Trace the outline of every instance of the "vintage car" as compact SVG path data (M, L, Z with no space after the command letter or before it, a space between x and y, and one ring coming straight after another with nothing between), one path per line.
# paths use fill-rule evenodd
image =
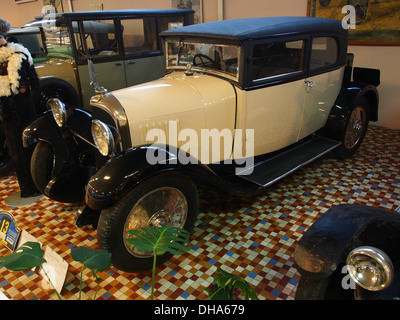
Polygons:
M96 64L99 81L110 90L114 90L160 78L164 75L165 66L161 41L158 35L161 31L192 24L194 20L194 10L161 9L143 10L111 10L101 11L53 13L39 16L21 28L12 28L7 35L7 41L21 43L30 51L40 80L40 89L36 94L37 108L39 114L47 110L47 101L52 98L57 98L72 106L90 109L90 98L95 94L88 77L88 59ZM2 142L5 136L0 127L0 175L8 174L12 167L7 149Z
M398 244L400 240L400 212L394 212L383 209L361 205L346 204L334 207L323 214L306 232L299 241L295 249L294 256L296 265L301 277L296 292L296 300L336 299L351 300L357 299L373 300L400 300L400 253L398 249Z
M164 9L159 10L153 9L136 10L112 10L81 12L50 13L38 16L22 28L11 30L8 36L24 44L31 52L34 59L36 70L41 81L41 87L38 97L40 111L46 111L46 103L49 98L56 97L70 105L90 108L89 103L91 97L95 94L88 77L88 58L95 63L101 83L111 90L119 89L159 78L164 75L164 61L161 41L158 36L160 32L173 28L191 24L194 20L194 10L186 10Z
M341 157L351 156L360 145L366 132L369 120L377 121L379 70L352 67L353 55L347 53L347 30L342 29L340 21L306 17L273 17L220 21L188 26L163 32L161 36L165 45L166 74L163 78L143 84L109 92L98 84L93 69L91 78L98 92L91 100L92 114L73 108L55 99L50 103L55 120L47 127L49 115L44 115L24 131L24 140L27 145L37 143L31 165L33 178L46 196L61 202L86 201L87 206L81 215L98 219L98 239L100 247L113 252L113 264L122 270L133 271L149 268L152 262L151 253L141 253L125 241L129 229L166 224L191 230L195 225L198 203L196 183L200 178L229 192L241 195L253 195L313 160L333 150Z

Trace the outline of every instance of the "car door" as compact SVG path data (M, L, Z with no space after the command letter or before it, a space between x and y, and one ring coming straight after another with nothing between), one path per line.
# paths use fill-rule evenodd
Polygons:
M304 110L301 128L299 135L299 140L315 132L324 126L328 118L331 109L340 91L343 77L344 67L338 68L335 66L338 60L338 44L335 38L330 36L318 36L313 39L311 47L309 67L309 75L305 82L305 99Z
M100 21L90 20L81 21L77 22L73 22L74 37L76 52L79 77L80 83L82 90L83 100L84 106L88 106L90 98L95 94L93 87L90 84L88 65L88 59L92 60L95 65L99 85L104 87L109 91L126 87L126 79L123 58L119 43L115 24L113 19L105 19Z
M272 152L287 146L297 141L301 123L305 96L304 83L305 76L304 67L304 56L306 44L306 38L301 39L291 39L287 41L265 41L254 45L251 58L251 75L253 88L239 94L238 101L245 105L245 129L254 129L254 154L258 155Z

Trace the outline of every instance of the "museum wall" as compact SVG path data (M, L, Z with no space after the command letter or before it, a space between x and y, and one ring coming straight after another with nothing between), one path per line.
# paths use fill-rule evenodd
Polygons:
M351 46L349 51L355 53L355 65L381 69L380 104L379 121L377 125L400 130L400 83L399 79L400 71L400 46ZM218 20L219 18L228 19L265 16L288 16L292 15L303 16L307 14L307 0L250 0L246 1L240 0L202 0L202 15L203 23ZM62 0L63 11L82 11L93 10L101 3L104 10L113 9L140 8L171 8L171 0ZM31 2L16 4L14 0L1 0L3 6L1 16L9 20L12 25L17 27L32 19L36 15L42 12L43 0L35 0Z

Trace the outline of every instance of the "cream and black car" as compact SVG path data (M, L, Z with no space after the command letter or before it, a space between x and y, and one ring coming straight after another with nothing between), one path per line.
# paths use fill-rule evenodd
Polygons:
M47 128L42 128L40 119L27 128L24 135L25 144L37 143L32 162L32 175L45 195L58 201L72 202L85 199L86 207L80 218L92 216L96 219L99 246L112 252L114 267L133 272L151 268L153 254L140 252L126 241L129 229L166 224L190 230L194 228L198 207L197 181L202 180L221 188L226 192L250 197L313 160L331 151L342 158L351 156L360 146L370 121L377 121L379 70L353 67L353 55L348 53L348 31L343 29L340 21L307 17L272 17L220 21L182 27L160 33L164 43L166 75L157 80L115 91L108 91L97 83L94 70L91 77L97 93L91 100L91 114L75 109L55 99L51 103L55 121ZM167 252L158 262L165 261L170 256Z

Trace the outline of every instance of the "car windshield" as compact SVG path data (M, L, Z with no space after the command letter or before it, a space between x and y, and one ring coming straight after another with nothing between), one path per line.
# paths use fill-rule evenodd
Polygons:
M187 42L169 41L167 44L167 68L172 69L185 69L189 63L193 68L193 70L222 75L238 81L239 76L239 72L238 68L239 64L240 50L240 46L192 42Z

